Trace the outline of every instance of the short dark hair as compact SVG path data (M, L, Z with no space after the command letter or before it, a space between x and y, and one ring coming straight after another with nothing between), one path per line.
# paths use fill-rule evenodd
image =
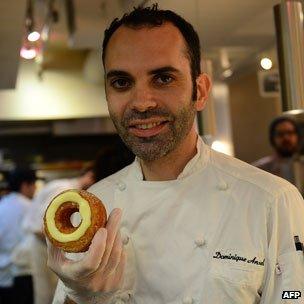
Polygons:
M154 4L150 7L136 7L132 12L123 15L123 17L119 19L117 18L113 20L108 29L105 30L102 48L102 60L104 66L106 53L106 48L111 37L118 28L123 25L131 28L152 27L161 26L165 22L170 22L180 31L186 43L187 50L187 54L189 57L193 87L192 99L196 100L196 79L201 72L200 62L201 60L200 47L200 43L198 35L191 24L174 12L169 10L159 10L157 4Z
M8 180L9 190L19 192L23 183L27 183L30 184L35 182L37 178L36 179L36 174L34 170L32 170L29 168L17 168L15 169L9 173L8 178Z
M278 125L284 122L288 122L292 124L298 137L299 135L300 137L300 130L298 125L292 118L285 116L282 116L275 118L271 123L269 127L269 140L272 146L276 145L275 144L274 140L276 133L276 129Z

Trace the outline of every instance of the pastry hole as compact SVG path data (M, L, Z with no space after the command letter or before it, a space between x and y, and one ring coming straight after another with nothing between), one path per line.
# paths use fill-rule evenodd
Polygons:
M79 207L77 203L71 202L64 202L58 209L55 214L55 224L58 230L63 233L68 234L69 234L77 230L77 225L75 228L71 221L71 216L75 213L79 213Z
M82 218L80 212L76 211L78 212L74 212L70 217L70 221L72 226L76 228L79 227L80 223L81 225Z

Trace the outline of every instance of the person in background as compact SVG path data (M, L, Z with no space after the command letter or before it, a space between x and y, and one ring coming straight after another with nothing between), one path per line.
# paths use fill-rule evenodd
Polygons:
M19 265L14 264L12 260L12 254L14 250L24 239L24 234L20 224L25 215L29 209L36 188L35 184L36 176L34 171L24 168L18 168L9 174L8 181L11 192L2 198L0 206L0 304L33 304L33 289L30 265L26 262Z
M47 256L45 238L43 230L43 217L46 209L51 200L62 191L69 189L81 189L85 190L94 183L114 173L130 163L133 159L128 150L118 146L114 145L115 146L103 148L98 154L93 164L84 170L82 174L76 178L53 180L46 184L37 194L33 202L31 209L23 223L24 229L30 233L31 251L34 286L34 292L35 304L48 304L52 302L53 297L57 282L57 278L53 272L47 267Z
M135 157L133 153L129 150L127 148L124 144L117 144L105 147L97 153L94 164L93 169L96 182L101 180L113 174L133 162Z
M300 135L299 128L295 121L288 117L278 117L271 122L269 129L269 139L274 151L272 155L264 157L254 162L252 165L283 178L294 184L295 183L293 169L293 158L299 150L300 144Z
M47 256L45 239L43 229L43 215L51 199L63 191L69 189L86 189L95 182L93 169L90 167L83 171L79 177L75 178L67 178L54 180L47 183L36 195L29 211L23 222L22 227L28 234L28 241L30 254L34 288L34 300L35 304L50 304L57 284L57 278L49 269L46 264L46 256Z

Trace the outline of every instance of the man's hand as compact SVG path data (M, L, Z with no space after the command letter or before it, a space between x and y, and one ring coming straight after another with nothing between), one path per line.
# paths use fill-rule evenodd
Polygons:
M81 303L97 295L102 296L104 292L105 299L120 288L122 284L125 265L126 255L123 246L119 230L121 215L121 209L114 209L110 215L106 227L98 230L93 239L89 249L81 260L75 261L66 258L62 250L55 247L48 241L48 265L58 276L70 291L69 296L73 300Z

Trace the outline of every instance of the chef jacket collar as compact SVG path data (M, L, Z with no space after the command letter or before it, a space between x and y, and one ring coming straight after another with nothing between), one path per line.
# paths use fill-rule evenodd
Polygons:
M202 139L198 134L197 139L197 145L196 143L197 152L193 158L187 163L182 172L178 175L177 180L179 180L187 177L191 175L199 170L204 168L207 163L209 159L210 153L210 149L203 141ZM143 174L139 158L137 157L136 156L134 161L131 165L129 177L138 180L143 181Z

